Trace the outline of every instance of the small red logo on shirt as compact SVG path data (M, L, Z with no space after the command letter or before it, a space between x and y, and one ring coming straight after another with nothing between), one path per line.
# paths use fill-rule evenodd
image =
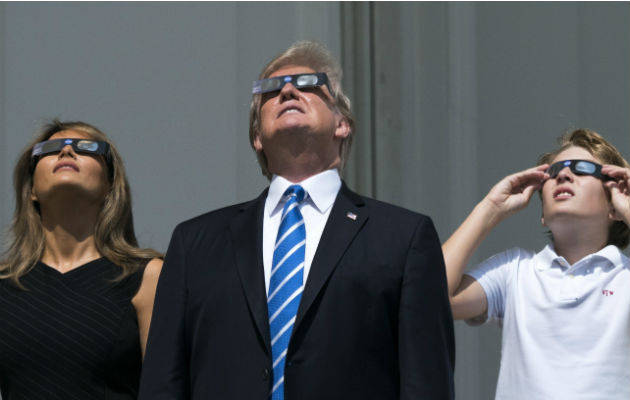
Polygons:
M610 296L614 294L614 292L610 290L605 290L607 289L603 290L602 289L602 294L605 296Z

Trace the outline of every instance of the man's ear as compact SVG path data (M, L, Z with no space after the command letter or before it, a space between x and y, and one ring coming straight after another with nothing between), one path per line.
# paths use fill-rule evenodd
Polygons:
M339 113L337 113L336 125L335 134L335 138L343 139L347 138L350 134L350 126L346 118L346 117Z
M31 196L30 196L32 201L34 202L38 202L38 198L33 189L31 189Z
M258 153L262 151L264 149L263 148L261 139L259 131L254 134L253 142L253 146L256 152Z

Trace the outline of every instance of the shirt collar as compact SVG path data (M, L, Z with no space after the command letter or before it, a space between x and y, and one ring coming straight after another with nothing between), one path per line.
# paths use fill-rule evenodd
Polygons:
M615 266L628 265L628 259L617 246L612 245L608 245L593 255L594 256L603 258L607 260Z
M597 252L586 256L574 264L574 266L578 266L581 264L586 264L597 259L602 259L607 261L614 266L624 265L628 263L627 257L621 252L619 248L613 245L608 245ZM552 244L549 244L536 255L537 261L536 265L538 270L545 270L550 268L554 265L567 268L572 266L561 256L557 255Z
M306 201L313 205L321 214L325 213L333 204L341 185L341 179L337 169L331 169L317 174L297 183L301 185L308 195ZM281 176L273 175L266 200L265 211L268 216L272 215L280 209L283 204L283 194L289 186L296 184L296 182L291 182Z

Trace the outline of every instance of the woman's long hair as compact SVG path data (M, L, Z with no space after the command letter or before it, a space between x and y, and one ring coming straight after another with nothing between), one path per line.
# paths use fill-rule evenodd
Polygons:
M27 146L17 161L13 177L16 200L15 211L10 230L10 237L8 247L0 264L0 278L8 278L21 287L20 278L31 270L42 257L45 247L45 240L38 203L31 199L34 167L31 158L32 149L36 143L47 140L54 134L61 131L70 130L85 134L92 139L107 142L110 147L110 156L106 162L110 184L110 189L103 201L103 205L97 218L94 235L96 247L99 253L115 264L121 267L122 271L118 279L121 279L137 270L151 258L162 257L160 253L152 249L140 249L134 232L130 189L120 155L113 144L105 134L92 125L80 121L64 122L55 119L43 127L42 133Z

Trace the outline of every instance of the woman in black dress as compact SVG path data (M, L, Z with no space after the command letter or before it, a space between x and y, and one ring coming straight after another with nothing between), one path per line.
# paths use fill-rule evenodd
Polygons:
M14 173L16 204L10 242L0 269L0 386L3 400L35 399L110 399L127 400L136 398L141 365L152 312L154 295L162 263L161 255L152 249L138 249L133 227L130 192L121 158L111 141L95 127L82 122L61 122L56 120L45 126L41 134L24 152L18 160Z

